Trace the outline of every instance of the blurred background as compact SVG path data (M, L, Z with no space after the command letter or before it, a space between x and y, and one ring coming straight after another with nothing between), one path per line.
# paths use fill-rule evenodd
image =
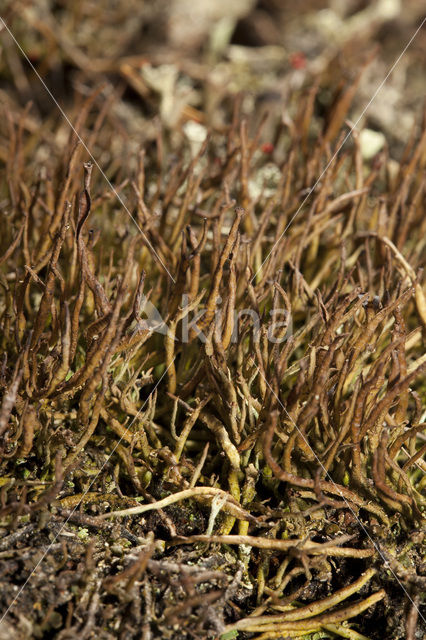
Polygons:
M318 85L314 108L320 122L344 84L357 84L350 116L352 123L357 120L426 15L423 0L298 0L150 0L36 0L2 0L1 5L0 62L0 103L13 117L31 101L26 125L49 132L52 119L61 118L57 107L24 58L23 51L64 110L69 114L95 87L99 88L100 106L109 104L108 116L129 135L129 146L146 144L157 136L159 123L163 129L189 138L195 144L205 136L204 127L220 128L229 120L235 95L240 95L242 111L259 119L265 111L273 118L290 119L300 94ZM399 61L359 124L380 135L371 138L373 148L380 147L383 133L394 154L400 153L414 124L421 116L425 91L426 51L426 31L423 27ZM16 39L17 44L6 30L5 23Z

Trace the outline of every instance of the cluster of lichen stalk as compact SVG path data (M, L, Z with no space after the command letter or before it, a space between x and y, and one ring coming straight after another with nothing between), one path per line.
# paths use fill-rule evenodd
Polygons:
M198 549L199 542L232 544L243 568L256 587L252 615L223 614L219 631L259 632L258 638L304 637L317 630L354 639L364 637L343 623L386 597L374 568L368 568L343 588L314 601L303 595L321 571L332 572L331 558L366 559L366 568L380 558L373 542L381 527L397 526L406 534L423 520L425 479L423 424L426 361L423 346L426 312L421 269L425 254L424 179L426 163L426 130L414 131L398 167L391 171L386 148L371 163L364 163L357 134L339 153L338 133L348 107L348 95L337 104L321 139L310 140L314 95L309 92L292 122L276 131L275 184L252 189L265 158L259 151L263 124L249 134L249 123L236 112L225 134L213 132L194 157L185 147L170 165L163 143L111 178L129 211L119 206L73 132L60 156L45 167L32 165L25 111L16 123L11 117L2 143L7 177L1 189L2 208L7 220L0 237L1 445L1 520L13 527L55 507L66 509L98 504L98 525L112 518L137 515L156 508L168 533L168 543ZM166 507L185 500L211 518L207 529L186 537ZM94 94L80 110L75 130L86 137L90 121L92 148L102 147L102 110L93 123ZM120 579L136 588L134 575L155 570L156 531L145 551ZM159 310L168 330L159 333L143 321L146 301ZM404 575L391 565L415 602L420 582L414 568ZM201 604L188 596L187 606L168 613L167 622L186 625L188 610ZM271 338L270 311L285 310L285 321ZM201 319L183 340L182 323L202 307ZM406 637L414 637L416 611L411 604ZM250 315L237 312L252 309L261 322L256 332ZM338 606L363 588L361 599ZM215 600L225 607L223 587ZM290 608L299 599L305 606Z

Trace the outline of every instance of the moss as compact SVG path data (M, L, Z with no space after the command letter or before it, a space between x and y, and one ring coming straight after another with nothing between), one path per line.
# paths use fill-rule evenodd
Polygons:
M246 118L244 98L227 95L220 107L223 125L209 120L209 81L189 84L201 94L184 118L199 118L206 138L195 151L183 122L152 133L152 119L139 114L147 137L134 138L131 120L121 117L130 97L94 88L78 81L68 111L76 130L70 132L51 114L42 122L36 106L25 108L16 96L13 112L0 126L0 162L8 177L1 185L1 204L8 221L0 237L1 436L0 489L2 602L5 611L17 597L17 613L10 609L7 620L28 616L34 636L57 629L88 636L108 629L118 637L195 637L246 638L248 633L320 637L377 637L376 629L388 619L388 637L400 638L404 624L413 639L413 620L422 595L422 535L424 520L424 402L426 394L424 347L425 309L422 274L426 227L423 202L426 135L423 122L415 129L398 163L390 146L365 161L358 134L342 149L342 130L359 77L317 110L324 88L315 82L289 96L289 115L276 110L270 119ZM118 72L148 99L150 91L127 59L103 72L109 84ZM89 140L92 157L76 137ZM48 36L33 46L53 46Z

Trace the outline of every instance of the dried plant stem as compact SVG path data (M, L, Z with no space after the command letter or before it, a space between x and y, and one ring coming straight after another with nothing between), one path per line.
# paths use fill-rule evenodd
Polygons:
M197 498L205 496L213 496L218 495L225 496L227 500L223 507L224 511L240 519L248 519L252 521L253 517L235 502L233 498L223 490L212 487L196 487L184 490L171 495L157 502L119 511L115 511L99 516L100 521L111 517L123 517L129 515L135 515L155 509L161 509L169 505L182 500L190 498Z
M299 549L306 553L314 555L329 555L335 557L347 557L364 558L373 556L375 553L375 549L358 549L334 546L330 546L329 543L324 544L312 542L305 539L281 540L264 538L253 536L231 535L214 535L210 536L200 535L196 535L174 540L172 544L185 544L192 541L241 545L246 545L262 549L282 551L286 551L293 548ZM346 541L349 537L341 536L342 541ZM338 539L335 544L341 543Z
M232 625L226 626L226 632L237 630L242 630L254 632L259 631L267 632L274 631L283 633L288 630L291 631L305 631L305 629L320 628L322 624L334 624L358 615L384 598L387 593L382 589L361 601L338 610L334 612L327 613L303 620L283 622L279 620L280 616L271 616L274 622L268 622L268 616L263 616L261 622L255 619L245 618ZM286 619L284 614L282 614L282 619Z
M281 480L297 486L311 488L315 489L315 481L310 479L298 477L290 473L284 471L276 462L272 456L271 451L271 443L277 420L277 413L272 413L269 426L265 432L264 441L264 449L265 457L275 476ZM319 484L320 489L341 497L348 501L349 505L352 504L365 509L375 514L381 518L384 523L389 523L389 519L379 505L364 501L358 494L332 482L321 480Z

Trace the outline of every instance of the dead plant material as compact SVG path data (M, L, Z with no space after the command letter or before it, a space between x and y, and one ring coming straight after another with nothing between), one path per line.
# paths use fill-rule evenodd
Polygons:
M94 90L86 76L77 75L67 113L115 189L115 196L76 135L52 115L44 122L35 106L5 101L0 129L0 163L6 177L0 184L0 212L6 219L0 239L0 529L8 544L0 545L1 604L8 624L27 624L34 637L170 638L248 638L311 637L315 633L377 639L376 629L387 624L387 637L414 639L422 625L425 463L425 202L425 122L413 134L399 163L384 152L370 160L363 159L360 135L340 149L344 123L366 62L350 87L343 88L319 119L317 102L320 81L303 96L288 97L288 114L247 118L244 95L217 105L225 124L213 121L200 93L183 61L175 77L165 64L119 57L113 62L77 49L55 22L23 8L23 20L33 24L32 58L49 67L49 50L60 45L80 75L86 64L101 81ZM169 99L157 76L162 70L179 95L191 85L197 97L170 126ZM114 72L144 100L134 114L124 88L112 89ZM65 12L76 29L93 4L79 3ZM18 597L12 583L27 584ZM133 41L127 23L122 38ZM141 113L160 113L158 122Z

